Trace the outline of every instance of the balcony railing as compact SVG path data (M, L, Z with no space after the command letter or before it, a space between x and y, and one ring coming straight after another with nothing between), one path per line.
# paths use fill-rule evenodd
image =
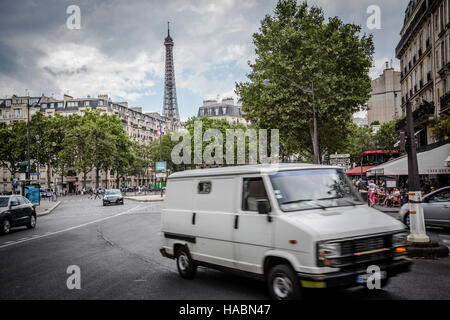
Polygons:
M414 111L413 112L413 116L414 122L416 122L420 120L422 120L430 116L434 115L434 111L435 109L434 104L430 103L426 101L423 101L421 105ZM396 123L396 130L399 131L406 127L407 123L406 118L402 120Z
M446 108L450 105L450 92L447 92L447 93L443 95L440 99L440 106L441 110L445 109Z

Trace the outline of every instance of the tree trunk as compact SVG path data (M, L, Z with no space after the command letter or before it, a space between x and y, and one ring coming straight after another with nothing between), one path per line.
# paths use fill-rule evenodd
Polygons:
M96 168L96 188L100 187L99 186L99 170L100 169Z
M87 178L87 173L86 172L82 172L84 173L83 182L83 188L85 188L86 190Z
M51 173L51 167L49 162L47 165L47 185L50 190L51 179L50 175Z
M119 189L120 180L120 176L118 172L116 175L116 188Z

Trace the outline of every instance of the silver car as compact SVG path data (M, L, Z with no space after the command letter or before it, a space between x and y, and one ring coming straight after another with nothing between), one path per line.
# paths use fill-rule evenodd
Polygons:
M450 227L450 186L448 186L437 190L424 196L422 200L422 205L424 214L425 222L426 226L431 226ZM409 226L410 224L409 203L405 203L401 208L399 212L400 218L405 224Z

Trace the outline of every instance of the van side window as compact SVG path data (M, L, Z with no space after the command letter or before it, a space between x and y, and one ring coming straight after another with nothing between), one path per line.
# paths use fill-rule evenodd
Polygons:
M268 200L267 194L262 178L244 178L243 181L242 210L247 211L258 211L257 204L257 200L261 200L265 199Z
M198 187L198 193L201 194L209 194L211 191L211 182L207 181L209 182L199 182Z

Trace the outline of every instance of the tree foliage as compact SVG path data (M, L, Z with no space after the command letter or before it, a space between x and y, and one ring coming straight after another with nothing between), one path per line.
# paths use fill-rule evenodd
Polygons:
M276 128L280 129L281 148L284 154L312 154L312 130L313 106L317 109L320 153L341 151L348 133L347 125L351 123L352 114L362 109L369 97L371 86L369 75L374 49L372 37L360 34L362 27L352 24L346 24L336 17L325 20L323 10L318 7L309 7L305 1L299 4L294 0L280 0L277 5L273 16L267 15L262 21L259 31L252 36L255 45L256 57L255 63L249 65L253 71L248 75L249 81L237 84L236 91L242 101L245 117L260 128L272 129ZM314 102L311 94L304 92L291 84L290 79L302 87L310 89L314 83ZM264 79L270 79L271 86L264 85Z

